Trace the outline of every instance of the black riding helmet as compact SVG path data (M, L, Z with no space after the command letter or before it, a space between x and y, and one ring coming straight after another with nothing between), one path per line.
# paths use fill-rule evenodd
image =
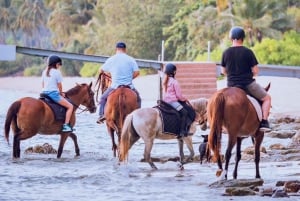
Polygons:
M245 37L245 32L242 27L234 26L236 27L232 27L229 33L229 38L233 40L235 39L237 40L242 39L242 41Z
M62 64L62 62L61 58L56 55L50 55L47 60L47 65L50 66L54 66L58 63Z
M165 73L170 76L174 76L175 75L175 71L177 70L175 65L171 63L167 63L169 64L166 64L164 71L164 73Z

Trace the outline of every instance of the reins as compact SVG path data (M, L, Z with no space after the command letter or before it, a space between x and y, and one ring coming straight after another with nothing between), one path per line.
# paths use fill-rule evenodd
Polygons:
M101 91L103 94L103 91L104 87L108 87L109 86L104 86L105 83L103 83L107 78L111 83L111 76L103 72L101 72L98 77L96 82L95 86L97 86L96 91L95 89L96 95L96 100L98 103L98 97L100 88L101 86ZM102 78L103 75L105 79Z

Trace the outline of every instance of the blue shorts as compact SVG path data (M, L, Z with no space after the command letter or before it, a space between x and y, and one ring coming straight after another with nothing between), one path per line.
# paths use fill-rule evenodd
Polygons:
M42 93L47 95L48 96L54 101L57 103L62 99L62 98L59 92L57 91L43 91Z

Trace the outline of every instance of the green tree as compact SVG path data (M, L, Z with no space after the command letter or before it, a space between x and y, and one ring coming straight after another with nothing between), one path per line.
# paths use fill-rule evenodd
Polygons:
M14 25L16 30L21 32L24 33L24 38L23 44L30 47L34 46L37 47L41 47L41 41L38 39L43 35L42 33L43 29L45 26L47 13L45 8L44 7L43 1L33 0L25 0L19 9L19 13L17 17L17 19Z
M299 58L300 50L299 48L300 44L300 33L295 32L297 31L291 30L293 31L286 32L284 35L283 39L279 40L280 41L273 39L267 38L263 39L261 43L254 46L253 49L260 63L265 64L288 65L296 66L300 66L300 56Z

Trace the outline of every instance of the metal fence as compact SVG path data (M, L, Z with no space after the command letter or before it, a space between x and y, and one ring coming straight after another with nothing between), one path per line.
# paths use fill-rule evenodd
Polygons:
M46 57L52 54L55 54L63 58L68 59L83 61L89 62L104 63L108 57L108 56L87 55L81 54L62 52L61 51L47 50L35 48L30 48L26 47L16 46L16 52L18 53L36 56L45 57ZM261 64L259 65L260 71L259 75L267 76L290 77L300 78L300 66L289 66L269 65L265 65ZM167 62L156 61L154 60L148 60L136 59L137 62L139 66L143 68L147 68L162 69L163 64ZM217 68L216 70L217 76L220 75L220 65L221 64L217 63Z

